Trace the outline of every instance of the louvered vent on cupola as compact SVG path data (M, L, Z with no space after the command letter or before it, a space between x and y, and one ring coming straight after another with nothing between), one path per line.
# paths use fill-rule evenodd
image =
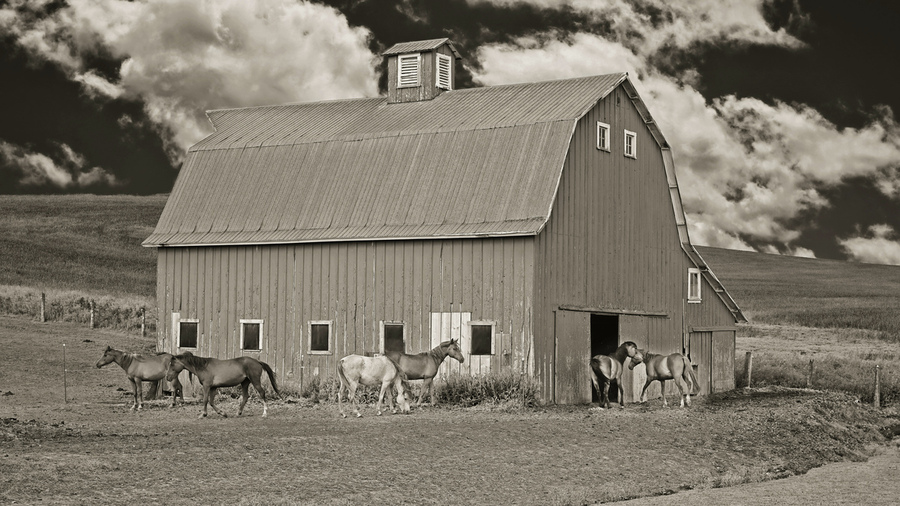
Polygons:
M455 60L462 58L448 38L395 44L382 54L387 59L388 103L399 103L431 100L443 92L454 89L455 67Z

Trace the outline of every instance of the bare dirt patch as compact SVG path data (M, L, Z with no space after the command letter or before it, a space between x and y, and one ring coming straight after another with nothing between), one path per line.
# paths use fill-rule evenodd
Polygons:
M130 413L126 378L114 364L98 370L93 367L106 345L136 351L152 349L153 340L64 324L40 324L22 318L0 317L0 337L5 347L0 366L0 503L115 504L136 501L148 503L319 504L587 504L792 476L828 462L868 459L872 444L886 441L881 431L900 421L895 410L876 410L846 395L808 390L770 388L699 398L690 409L663 408L659 400L623 409L591 410L584 406L524 410L496 407L414 409L413 414L376 417L372 407L364 407L362 419L341 419L334 403L313 404L297 397L271 402L268 419L261 419L262 404L254 397L241 417L198 419L199 401L187 392L188 405L169 410L166 401L151 401L141 413ZM222 399L226 413L236 413L237 400ZM62 344L66 343L66 390L64 403Z

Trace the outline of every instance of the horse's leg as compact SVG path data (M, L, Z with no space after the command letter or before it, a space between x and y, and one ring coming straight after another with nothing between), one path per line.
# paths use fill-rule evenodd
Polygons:
M681 395L680 407L685 407L685 399L686 395L689 391L687 385L684 381L682 376L680 375L673 378L673 380L678 388ZM690 401L688 396L688 406Z
M382 392L386 392L387 396L388 403L391 410L392 414L396 414L397 411L394 403L393 396L393 387L392 389L393 382L383 382L382 388ZM399 387L398 396L402 391L402 382Z
M610 385L610 381L605 378L602 387L601 406L602 406L608 409L609 407L609 400L608 393Z
M177 375L171 383L173 391L172 396L172 402L171 407L175 408L177 399L180 396L183 405L184 403L183 392L183 388Z
M653 380L648 378L646 381L641 393L640 398L640 402L642 403L646 402L646 398L645 395L646 391L652 382Z
M342 397L343 392L346 387L345 383L339 379L338 400L339 412L342 418L346 418L346 415L343 410Z
M135 404L132 410L141 411L143 406L142 397L142 385L143 381L137 377L132 380L135 400Z
M207 416L207 405L209 401L210 391L211 389L206 387L206 386L201 384L203 389L202 394L202 409L199 415L199 419Z
M253 385L255 389L258 393L263 403L263 412L262 417L267 417L267 401L265 391L261 383L261 374L260 377L255 379L251 379Z
M354 411L357 417L361 417L361 414L359 410L358 403L358 399L356 398L356 394L358 386L358 383L350 383L348 387L348 397L353 406Z
M588 368L590 369L591 380L596 391L599 399L601 395L601 389L598 378L596 373L592 367Z
M239 407L238 416L241 416L245 405L249 397L249 386L250 382L249 378L244 380L241 384L242 393L241 400Z
M214 410L218 414L222 416L223 418L227 418L227 414L223 411L219 410L215 402L215 399L217 395L217 387L213 387L215 388L210 388L208 396L208 400L209 404Z
M660 382L661 388L661 392L663 403L663 407L667 407L667 403L665 391L666 380L661 379Z
M435 406L435 402L433 389L433 377L431 378L423 378L422 390L419 395L417 403L419 407L427 394L430 398L430 405Z
M376 405L376 414L381 417L382 414L381 407L382 403L388 384L382 381L382 385L380 390L378 399Z

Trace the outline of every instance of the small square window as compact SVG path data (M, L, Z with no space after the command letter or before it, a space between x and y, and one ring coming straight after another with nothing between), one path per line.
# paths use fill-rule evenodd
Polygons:
M688 268L688 303L697 303L701 302L701 270L694 268Z
M383 352L394 351L402 353L406 352L404 336L404 324L401 322L382 322L382 348Z
M605 151L610 151L610 125L605 123L597 122L597 149Z
M198 344L198 334L199 320L193 319L183 319L179 321L178 342L178 348L197 348Z
M332 321L309 321L309 352L315 354L321 354L330 353L330 341Z
M262 349L263 327L263 320L253 319L240 319L241 327L241 350L246 351L259 351Z
M631 131L625 130L625 136L624 153L626 157L636 158L636 133Z
M493 323L487 322L479 322L471 323L470 321L471 339L470 355L493 355L494 333L494 327Z

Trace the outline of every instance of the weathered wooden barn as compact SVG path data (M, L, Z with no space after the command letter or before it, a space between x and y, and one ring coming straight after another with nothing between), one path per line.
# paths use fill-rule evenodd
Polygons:
M449 39L398 44L386 51L388 97L209 111L215 132L191 148L154 232L143 244L158 249L159 350L228 358L247 354L272 364L285 383L304 386L318 377L333 377L337 360L350 353L375 354L391 349L420 353L453 336L462 342L466 363L445 362L444 373L478 374L510 368L539 380L543 402L589 403L592 393L587 363L591 355L608 352L627 339L655 352L683 351L691 356L705 392L734 388L735 323L745 320L740 310L689 241L670 147L625 73L543 82L454 90L455 65L460 56Z

